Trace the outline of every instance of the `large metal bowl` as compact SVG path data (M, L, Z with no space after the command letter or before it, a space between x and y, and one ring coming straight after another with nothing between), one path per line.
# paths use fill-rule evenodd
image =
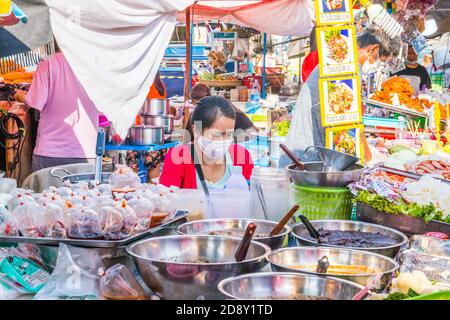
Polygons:
M363 288L363 286L346 280L329 277L322 277L313 275L294 273L270 273L262 273L248 274L230 278L224 280L219 283L218 288L228 299L247 300L299 300L298 295L303 295L314 296L334 300L349 300Z
M335 150L318 146L311 146L306 149L305 152L307 154L309 150L317 150L321 160L326 164L333 167L337 168L339 170L343 171L360 160L359 158L348 154L336 151Z
M297 268L294 266L316 266L319 260L324 256L328 257L330 265L350 266L365 266L372 269L373 273L362 273L348 275L344 273L336 274L330 274L330 276L347 280L366 286L370 278L376 274L383 273L381 280L375 284L375 289L382 290L389 284L393 272L399 269L399 264L392 259L382 255L370 252L347 249L340 248L318 247L294 247L290 248L283 248L272 252L267 259L271 265L273 271L282 272L293 272L320 275L324 274Z
M214 231L242 231L242 236L247 226L251 222L255 223L257 227L255 235L262 234L268 235L277 224L277 222L263 220L245 219L213 219L201 220L185 223L181 225L177 228L177 232L181 234L201 234L208 235ZM260 238L254 236L253 240L264 244L268 246L273 250L281 248L286 237L292 230L289 226L285 226L282 232L278 235L271 237L266 237Z
M355 164L351 166L345 171L327 172L323 172L324 162L309 162L305 164L305 171L298 170L294 164L286 166L288 172L295 185L304 186L340 187L344 187L353 182L358 180L362 177L364 170L364 166Z
M195 235L182 235L152 238L135 243L127 247L127 252L132 256L145 283L156 293L166 300L192 300L201 297L208 299L223 299L223 295L217 290L217 285L221 280L233 276L260 271L267 264L266 257L270 252L270 248L263 244L252 241L250 245L246 260L239 263L235 261L234 255L240 243L239 239L226 237Z
M368 251L394 258L402 246L406 244L408 239L404 234L394 229L378 225L355 221L337 220L315 220L311 222L314 226L317 229L321 228L329 230L356 231L376 233L393 238L397 241L397 244L391 246L359 248L345 247L345 248L350 249ZM318 246L317 242L309 238L309 234L306 228L301 222L292 227L292 234L295 238L298 245L301 246ZM333 245L321 244L321 246L339 248L341 247Z

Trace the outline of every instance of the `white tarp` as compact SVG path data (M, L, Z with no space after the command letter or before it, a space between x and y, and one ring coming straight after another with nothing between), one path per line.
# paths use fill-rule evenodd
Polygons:
M177 12L183 10L194 2L194 0L103 0L98 1L86 0L45 0L50 9L51 26L56 39L65 56L87 93L98 109L106 115L121 136L125 137L128 129L132 124L148 93L174 29L176 22Z
M143 103L159 66L174 29L177 17L183 19L185 9L194 3L193 0L45 0L50 9L51 24L55 37L65 56L88 95L100 111L104 113L113 124L117 132L124 138ZM308 35L313 25L312 20L314 16L314 0L277 0L262 2L228 11L221 8L205 7L200 0L193 10L198 14L199 10L205 18L217 15L228 20L272 34L287 35Z

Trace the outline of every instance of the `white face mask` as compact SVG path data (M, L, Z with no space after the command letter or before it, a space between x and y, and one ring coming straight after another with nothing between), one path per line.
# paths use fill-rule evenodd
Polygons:
M216 140L218 141L208 139L203 136L200 136L197 141L200 148L207 158L215 160L222 158L223 158L233 141L232 139L224 140Z

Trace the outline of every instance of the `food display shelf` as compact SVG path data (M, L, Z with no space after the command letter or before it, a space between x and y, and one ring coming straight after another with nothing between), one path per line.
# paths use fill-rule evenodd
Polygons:
M383 108L389 111L401 114L408 116L426 118L429 116L427 114L420 112L408 108L400 107L396 107L392 105L370 99L366 99L362 101L367 105L373 106L374 107Z

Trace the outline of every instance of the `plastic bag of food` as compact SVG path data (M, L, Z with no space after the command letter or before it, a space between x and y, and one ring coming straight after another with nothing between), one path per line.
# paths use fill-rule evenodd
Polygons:
M145 293L144 289L142 287L128 269L124 265L120 264L116 264L107 270L103 276L100 281L100 292L103 297L107 299L114 300L147 300L148 298Z
M45 219L44 215L42 213L42 209L34 200L29 202L21 203L13 210L11 214L12 220L18 227L22 235L28 237L43 237L47 234L48 228Z
M85 239L98 239L103 237L103 232L99 220L98 216L94 210L85 207L80 208L75 208L70 211L69 215L68 236L72 238Z
M411 273L415 271L419 271L424 273L430 281L438 282L441 283L450 284L450 257L442 257L434 255L430 255L416 252L417 251L409 249L402 252L399 257L400 264L400 273Z
M11 213L20 203L31 202L36 202L33 196L33 193L28 190L22 189L16 189L11 192L11 194L12 198L8 201L7 206L8 209Z
M16 179L8 178L2 178L4 177L0 178L0 193L10 193L13 189L17 188L17 183Z
M17 226L13 220L12 219L10 212L5 208L0 206L0 235L11 236L19 236L19 230Z
M118 190L136 189L141 185L141 181L138 175L130 168L122 165L118 165L118 169L113 173L112 173L110 177L109 182L113 191Z
M137 233L142 231L146 229L145 228L139 224L139 220L134 209L129 206L125 200L122 200L119 205L116 205L115 208L120 211L121 214L123 219L122 234L123 232L124 237L130 236Z
M416 235L410 238L410 248L416 252L431 255L433 255L450 258L450 241L428 236L420 235Z
M69 222L68 219L64 213L63 209L57 205L52 203L44 203L42 207L43 211L43 218L47 226L46 231L46 237L55 238L67 238L67 227Z
M115 205L115 201L113 200L111 196L103 195L93 198L95 204L93 208L91 208L97 212L99 212L100 209L104 207L113 206Z
M100 256L96 250L70 246L65 244L61 243L59 247L57 262L53 272L44 287L35 295L34 299L39 300L56 300L65 299L76 300L96 299L99 294L99 284L101 275L104 274L104 266Z
M93 199L86 196L78 195L74 195L67 198L66 199L66 203L69 208L73 208L86 207L91 208L95 207L95 202Z
M123 220L121 211L114 207L110 206L105 206L98 211L99 218L101 227L104 235L106 239L115 240L123 238L124 236L122 233L123 224Z

